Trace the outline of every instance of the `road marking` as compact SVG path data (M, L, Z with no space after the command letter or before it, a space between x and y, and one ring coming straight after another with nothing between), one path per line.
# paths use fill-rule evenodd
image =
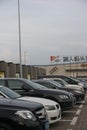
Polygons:
M80 105L79 108L81 109L83 106L84 105Z
M78 100L77 105L80 104L84 104L85 103L85 99L84 101L79 101Z
M60 121L65 122L71 122L73 120L62 120L62 119L58 122L62 122Z
M74 108L78 108L78 105L77 105L75 106L74 107Z
M64 113L75 113L77 111L64 111Z
M82 104L86 103L84 102L86 101L82 101Z
M76 113L76 115L80 115L81 109L78 109Z
M74 117L70 124L73 125L75 125L77 121L78 117Z
M73 130L71 129L66 129L69 130Z

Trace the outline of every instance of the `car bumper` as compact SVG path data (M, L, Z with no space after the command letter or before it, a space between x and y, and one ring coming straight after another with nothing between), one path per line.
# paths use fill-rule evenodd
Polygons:
M68 101L64 101L60 102L61 110L64 111L68 110L72 108L73 108L74 104L74 100L66 100Z
M57 110L59 109L55 110L51 110L47 111L48 118L49 122L49 124L52 124L58 122L61 118L61 109Z
M83 93L81 94L77 94L75 95L76 99L76 102L84 100L85 96L85 94Z
M15 119L15 121L13 117L11 125L12 124L13 124L15 129L18 130L30 130L28 129L37 130L49 130L49 124L48 120L46 121L40 122L36 120L37 121L26 120L28 119L25 120L21 119L23 120Z

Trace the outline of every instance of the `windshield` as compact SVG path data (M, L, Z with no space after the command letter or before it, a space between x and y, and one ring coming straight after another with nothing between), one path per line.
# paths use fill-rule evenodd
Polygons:
M65 80L61 80L55 79L55 81L56 81L62 85L64 86L68 84Z
M34 89L48 89L46 87L37 83L35 83L32 81L25 79L22 80L26 81L27 85L28 83L29 85L30 86Z
M0 91L9 98L14 99L20 98L22 96L12 90L6 87L0 87Z
M57 82L52 80L51 82L50 80L51 83L59 87L64 87L59 83Z

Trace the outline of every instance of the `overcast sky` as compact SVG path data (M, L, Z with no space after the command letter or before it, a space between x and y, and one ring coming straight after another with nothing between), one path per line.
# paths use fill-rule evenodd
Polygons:
M50 64L50 57L51 55L55 56L82 55L87 55L87 0L20 0L21 26L21 41L22 57L22 61L23 65L25 63L31 65L46 65ZM18 29L18 19L17 4L18 0L0 0L0 61L3 60L7 62L19 63L19 47L18 36L19 38Z

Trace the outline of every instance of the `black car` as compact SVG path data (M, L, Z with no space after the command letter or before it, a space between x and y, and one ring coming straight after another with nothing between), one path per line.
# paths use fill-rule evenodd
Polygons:
M63 90L70 92L75 96L76 100L76 102L84 100L85 96L85 93L79 90L70 88L71 87L67 87L63 85L62 85L59 83L53 80L48 80L50 79L46 80L42 80L44 79L40 80L42 79L38 80L34 80L34 82L44 86L50 89L54 89Z
M44 79L51 78L49 79L56 78L60 78L67 82L68 84L79 85L83 86L83 87L86 92L87 88L85 85L86 84L84 84L77 79L75 78L63 75L43 75L41 76L37 76L38 79Z
M37 103L33 102L21 101L13 99L5 99L0 97L0 130L30 130L28 129L33 130L49 130L49 126L46 112L42 104Z
M41 97L49 99L51 99L58 102L60 104L62 111L67 110L73 107L74 103L74 99L72 94L68 92L62 90L58 90L48 89L47 88L43 86L33 82L27 79L19 78L2 78L4 79L0 79L0 85L8 87L13 90L17 92L23 96L28 96Z
M51 78L60 78L66 81L67 83L72 84L76 84L76 85L80 83L76 80L70 77L63 75L41 75L43 76L38 76L38 79Z

